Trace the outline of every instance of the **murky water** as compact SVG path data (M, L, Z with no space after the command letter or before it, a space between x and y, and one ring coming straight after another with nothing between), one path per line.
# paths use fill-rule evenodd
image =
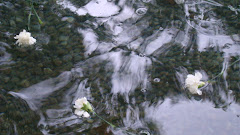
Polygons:
M26 48L17 46L13 37L27 27L28 17L30 9L26 1L5 0L0 2L0 120L0 134L6 135L49 134L114 135L136 134L143 135L238 135L240 128L240 73L239 62L230 66L240 56L240 2L236 0L186 0L182 5L180 0L176 2L172 0L52 0L37 1L34 7L45 24L39 25L36 16L32 15L30 33L38 40L35 46ZM202 88L203 96L193 95L183 87L187 74L194 74L195 70L203 73L203 80L208 81L222 71L224 75ZM93 106L96 112L104 118L118 127L116 129L111 127L93 115L89 118L80 118L74 115L73 105L76 98L86 97Z

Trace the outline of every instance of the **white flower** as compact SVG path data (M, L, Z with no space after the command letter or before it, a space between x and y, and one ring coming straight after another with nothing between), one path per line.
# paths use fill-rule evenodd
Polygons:
M90 116L89 113L80 109L76 109L74 113L79 116L82 117L80 116L85 117L89 117Z
M197 94L202 95L202 92L197 88L200 86L206 85L205 84L205 83L201 81L200 81L202 77L202 74L200 72L196 72L195 75L195 76L191 74L187 75L187 77L185 81L185 85L189 90L192 94Z
M184 0L176 0L174 1L178 4L182 4L186 1Z
M20 35L17 35L13 38L18 40L17 41L16 43L20 45L31 45L35 43L36 41L36 39L32 37L31 38L31 33L30 32L26 32L26 30L23 30L23 31L18 34Z
M80 98L75 101L74 109L75 107L76 109L74 113L79 116L82 117L88 117L90 116L88 112L92 112L92 108L90 104L87 100L86 97L82 97L84 98Z

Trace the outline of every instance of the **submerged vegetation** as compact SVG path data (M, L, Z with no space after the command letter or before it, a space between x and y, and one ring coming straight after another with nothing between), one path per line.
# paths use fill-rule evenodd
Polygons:
M213 1L215 0L193 1L160 0L152 1L125 1L127 2L100 0L93 1L83 0L32 0L18 1L8 0L0 3L0 124L0 133L5 134L103 134L160 134L170 131L161 126L165 121L157 121L161 113L157 111L167 99L171 99L171 108L185 100L198 101L201 105L209 102L213 105L210 110L219 108L225 111L233 104L239 109L240 97L239 83L240 79L239 68L240 16L239 0L233 0ZM88 3L95 5L115 5L111 11L109 7L107 12L118 11L103 17L94 16L98 10L97 6L92 11L91 6L87 6ZM226 130L226 134L235 135L240 114L236 111L228 115L236 117L235 122L225 122L232 124L230 130ZM16 46L15 35L18 43L33 44L35 46ZM79 97L86 97L89 101L82 102L76 105ZM191 79L187 81L187 75L197 73ZM27 42L24 37L20 42L21 33L27 35ZM207 84L201 88L199 86L203 82ZM81 119L73 114L86 117ZM215 130L210 125L209 132ZM31 34L26 31L20 32L24 29L28 29ZM158 115L154 115L154 111L158 112ZM156 117L153 121L150 117ZM90 115L93 111L94 115Z

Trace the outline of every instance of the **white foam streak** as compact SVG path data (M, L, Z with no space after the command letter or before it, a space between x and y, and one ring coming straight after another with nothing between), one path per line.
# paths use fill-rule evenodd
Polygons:
M230 45L234 44L234 42L231 38L230 36L224 35L207 35L199 33L198 34L197 42L198 46L198 50L201 51L203 51L208 48L211 47L219 47L221 50L224 46L225 45Z
M36 110L40 108L38 107L41 107L41 102L44 98L49 96L52 93L62 88L70 82L72 77L70 71L65 71L67 72L64 72L57 77L55 78L48 79L37 84L33 85L28 88L24 89L19 92L8 92L11 94L14 96L15 96L19 97L23 99L27 102L29 106L32 110Z
M79 8L78 8L73 4L70 1L66 0L58 0L57 3L58 4L62 6L67 9L68 9L77 14L80 16L84 16L84 15L88 14L95 17L108 17L114 15L118 13L120 9L118 6L111 2L109 2L106 0L92 0L84 6Z
M93 0L88 3L88 4L84 6L85 8L91 16L98 17L107 17L117 14L119 12L120 8L111 2L109 2L106 0Z
M65 71L57 77L46 80L32 86L28 88L24 89L19 92L8 92L14 96L19 97L26 101L31 109L39 114L40 118L41 118L38 124L43 126L45 127L41 130L43 134L48 134L49 131L47 127L50 126L54 126L56 127L65 125L66 126L71 126L77 123L81 122L81 121L77 116L73 115L72 111L72 104L73 106L75 100L80 97L91 97L90 90L90 89L85 87L86 83L87 83L87 79L86 79L82 81L77 80L70 89L67 90L64 95L62 99L59 104L58 109L47 107L46 112L42 112L43 110L41 109L42 103L45 100L54 92L61 89L62 88L68 84L72 79L72 75L70 71ZM74 74L75 73L79 70L74 70ZM45 114L47 115L42 115Z
M91 54L92 52L96 50L99 44L97 35L96 34L92 29L89 29L85 30L79 29L79 34L80 32L83 36L83 43L85 47L85 56L87 56Z
M155 39L149 43L146 47L145 54L150 55L155 51L160 48L163 46L161 45L163 45L170 42L173 38L175 36L173 36L176 32L173 30L169 29L165 29L164 31L159 33L156 39Z
M119 52L118 55L112 53L109 57L116 66L114 68L114 72L112 76L112 92L115 93L128 93L133 90L134 90L138 87L145 88L147 87L148 79L148 74L145 72L147 67L148 68L151 64L151 60L149 58L145 57L141 57L133 53L129 56L122 56ZM123 60L118 60L121 59Z
M140 119L140 112L138 107L133 108L130 106L129 105L126 111L126 116L123 120L124 124L124 126L134 129L136 129L140 127L143 127L143 124Z
M122 22L126 21L126 20L131 18L132 19L138 19L139 18L136 14L134 9L130 7L126 6L125 5L122 9L122 10L119 14L112 17L113 19L114 20L118 22Z

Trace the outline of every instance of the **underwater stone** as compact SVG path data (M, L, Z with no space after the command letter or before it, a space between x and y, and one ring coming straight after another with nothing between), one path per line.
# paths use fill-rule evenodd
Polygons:
M44 68L44 74L51 74L53 71L49 68Z
M43 65L44 64L40 63L39 62L38 67L43 67Z
M51 39L50 44L54 44L55 45L59 43L58 40L52 40Z
M48 104L49 102L49 105L58 103L57 99L55 98L50 98Z
M60 55L62 55L66 53L66 51L62 49L58 50L57 49L57 54Z
M32 25L32 29L35 30L36 30L40 31L41 27L40 25Z
M69 36L60 36L59 39L61 41L67 41L69 38Z
M186 1L184 0L176 0L174 1L178 4L182 4Z
M11 20L10 21L10 26L15 27L16 27L16 25L15 21Z
M71 33L71 28L70 30L68 26L67 26L65 27L60 28L59 32L61 32L69 34Z
M49 27L47 27L47 31L50 35L50 33L55 34L55 27L51 26Z
M7 68L1 71L6 74L10 74L11 72L11 68Z
M75 19L72 17L68 17L67 21L70 23L72 23Z
M63 58L64 63L65 62L68 62L72 60L72 56L70 55L65 55Z
M59 44L66 46L68 43L67 41L64 41Z
M91 124L92 123L94 122L93 119L88 119L87 122Z
M39 67L35 67L33 71L36 75L41 75L42 73L42 69Z
M60 66L62 63L62 61L58 59L54 59L56 60L53 60L53 62L56 66Z
M24 80L19 84L24 87L29 87L30 85L29 81L28 80Z
M64 21L68 21L66 22L72 23L75 19L72 17L64 17L60 20Z
M20 79L16 77L14 77L10 80L14 83L16 83L20 81Z
M4 52L0 50L0 58L2 55L3 57L5 53Z
M235 34L231 36L232 40L239 42L240 42L240 36L236 34Z
M10 79L10 77L4 77L4 82L7 83Z
M23 19L19 17L16 17L16 22L23 22Z
M39 44L46 45L50 42L50 36L48 34L42 33L38 33L40 34L36 34L36 37ZM41 27L39 24L38 27L39 25L39 31Z
M142 0L142 2L147 3L151 2L151 0Z
M79 55L74 55L74 61L76 62L78 62L83 58Z

